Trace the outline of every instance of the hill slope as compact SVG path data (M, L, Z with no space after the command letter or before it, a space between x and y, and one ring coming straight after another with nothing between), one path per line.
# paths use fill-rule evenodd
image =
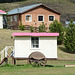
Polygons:
M1 3L0 6L1 9L7 12L8 11L13 9L16 8L29 5L38 3L42 3L46 5L55 10L59 11L61 14L61 21L64 21L67 16L67 14L71 14L75 15L75 0L26 0L19 2L5 3Z

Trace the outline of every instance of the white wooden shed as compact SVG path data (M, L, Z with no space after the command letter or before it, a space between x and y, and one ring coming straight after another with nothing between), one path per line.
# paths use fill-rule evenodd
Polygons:
M18 59L21 58L19 59L23 58L27 59L32 52L40 52L45 55L46 58L49 59L57 59L57 36L59 36L59 33L13 33L12 36L14 36L14 58Z
M0 29L3 29L3 15L7 13L1 10L0 11Z

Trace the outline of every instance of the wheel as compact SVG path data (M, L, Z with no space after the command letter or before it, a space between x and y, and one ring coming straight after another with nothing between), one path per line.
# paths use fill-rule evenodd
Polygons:
M34 52L30 54L28 58L29 65L30 64L34 66L35 64L35 66L39 66L42 65L44 67L46 63L46 59L44 55L40 52Z

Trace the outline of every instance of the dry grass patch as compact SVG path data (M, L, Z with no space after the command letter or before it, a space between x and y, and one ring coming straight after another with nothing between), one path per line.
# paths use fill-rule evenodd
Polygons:
M23 31L19 30L11 30L5 29L1 29L0 32L0 52L3 48L4 49L5 46L13 46L14 42L12 38L11 40L12 33L15 32L31 32L27 30Z

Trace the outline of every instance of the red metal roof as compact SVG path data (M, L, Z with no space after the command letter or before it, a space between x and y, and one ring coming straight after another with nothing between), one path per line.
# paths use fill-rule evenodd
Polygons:
M13 33L12 36L59 36L59 33Z

